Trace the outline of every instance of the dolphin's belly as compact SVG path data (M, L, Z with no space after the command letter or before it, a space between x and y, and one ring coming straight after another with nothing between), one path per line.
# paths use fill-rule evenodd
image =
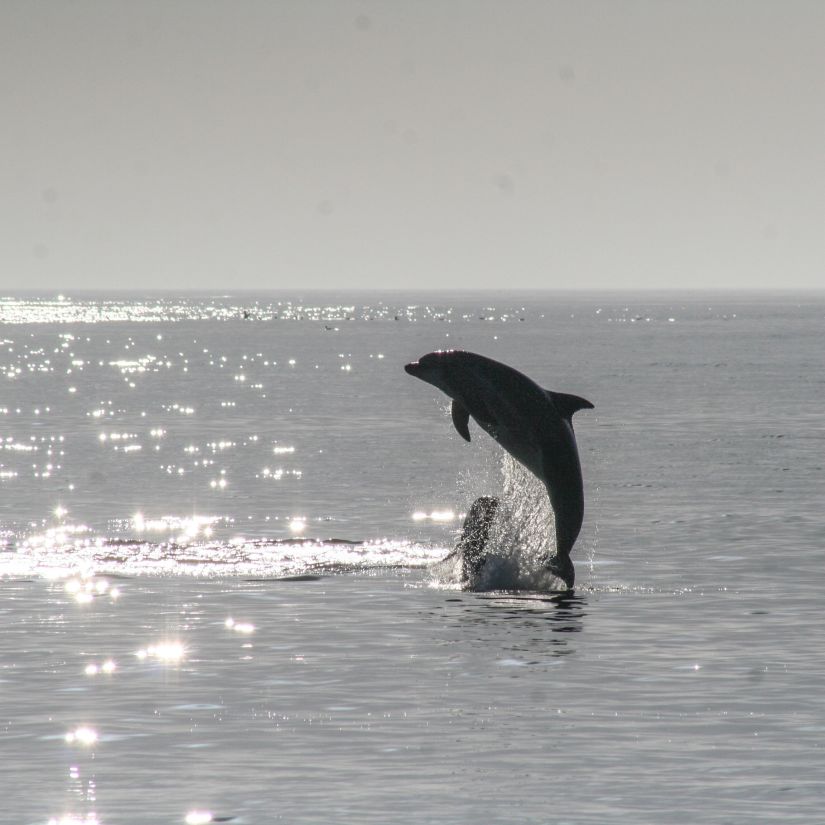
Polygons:
M497 442L518 461L528 469L541 481L545 483L542 458L542 454L538 444L525 437L523 433L506 427L499 427L490 433Z

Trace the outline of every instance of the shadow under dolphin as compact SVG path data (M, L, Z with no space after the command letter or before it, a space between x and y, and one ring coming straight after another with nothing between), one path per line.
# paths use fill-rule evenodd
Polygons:
M405 365L405 372L439 388L452 399L451 414L454 427L465 440L470 441L469 422L470 416L512 456L529 470L545 485L554 514L557 552L545 562L547 569L570 588L574 587L575 573L570 554L581 528L584 509L583 483L572 418L575 411L593 408L593 404L578 396L546 390L512 367L475 353L458 350L430 352L415 362ZM479 564L492 514L479 512L478 521L488 526L478 534L483 540L479 551L477 539L469 544L471 566ZM456 549L462 551L463 536Z

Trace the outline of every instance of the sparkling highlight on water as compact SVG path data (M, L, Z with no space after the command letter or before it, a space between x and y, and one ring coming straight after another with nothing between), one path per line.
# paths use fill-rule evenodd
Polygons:
M176 641L170 642L162 642L155 645L150 645L145 648L138 649L135 654L139 660L154 659L164 663L177 664L185 657L186 651L183 644Z

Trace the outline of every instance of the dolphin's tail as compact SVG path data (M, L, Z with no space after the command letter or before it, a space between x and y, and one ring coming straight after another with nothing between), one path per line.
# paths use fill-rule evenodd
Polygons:
M568 555L557 553L549 558L546 563L547 570L562 580L566 584L567 588L572 590L574 586L575 576L574 566Z

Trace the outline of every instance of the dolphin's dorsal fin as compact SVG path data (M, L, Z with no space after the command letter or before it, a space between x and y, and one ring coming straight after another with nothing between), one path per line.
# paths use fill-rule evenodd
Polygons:
M546 393L556 408L561 417L571 420L574 413L582 409L590 409L595 408L593 404L585 399L574 395L545 390Z
M456 430L469 443L471 439L468 425L469 419L469 412L467 408L457 400L453 400L451 406L451 417Z

